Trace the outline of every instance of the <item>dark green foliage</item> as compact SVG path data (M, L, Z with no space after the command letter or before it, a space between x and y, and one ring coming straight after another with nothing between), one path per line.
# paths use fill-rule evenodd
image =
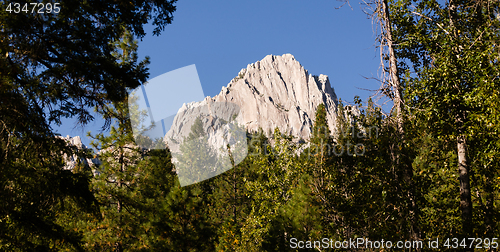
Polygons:
M143 242L138 236L142 228L140 224L144 223L141 211L143 198L138 196L138 188L142 181L142 176L147 175L147 170L143 171L137 166L142 153L139 148L134 145L132 132L128 116L128 103L124 101L106 109L112 118L116 118L116 125L111 126L110 136L106 136L102 133L94 137L99 141L93 144L100 152L99 158L101 163L96 169L96 174L93 180L93 186L94 192L101 206L102 219L87 221L85 239L87 250L110 250L114 248L120 251L139 248Z
M137 1L123 3L119 2L93 1L84 2L76 1L60 2L61 10L58 14L46 14L42 15L22 12L14 15L3 11L0 17L2 21L2 37L0 44L0 59L2 67L2 79L12 85L9 90L17 92L42 115L47 112L47 120L58 122L61 116L77 116L83 124L93 118L86 108L104 104L108 99L117 101L124 98L122 92L115 92L126 87L135 88L148 77L144 62L129 61L120 63L112 54L114 46L111 42L119 40L126 29L139 38L145 35L143 27L150 19L156 25L155 34L159 34L166 24L172 22L172 14L175 10L174 1L155 2ZM8 2L2 2L1 7L4 11ZM22 87L23 92L19 92L18 87Z
M181 187L178 181L177 177L175 177L174 183L167 193L157 198L157 202L154 226L155 231L159 234L162 240L155 248L156 251L214 251L213 245L215 240L213 227L209 224L210 220L209 212L211 207L208 203L208 199L210 192L205 181L185 187Z
M324 104L320 104L317 108L316 113L314 124L312 131L312 135L310 141L311 146L308 151L308 155L310 155L310 157L314 157L316 166L317 172L324 173L324 167L329 165L333 149L333 142L332 135L327 122L326 117L326 110ZM322 174L318 174L317 176L322 176Z
M92 1L65 1L60 3L61 11L57 14L8 13L4 10L10 2L1 1L0 21L2 32L0 36L0 148L0 195L2 202L0 209L0 250L14 251L21 250L51 251L61 244L66 244L74 250L80 247L78 232L56 224L56 216L69 209L68 204L78 206L72 211L90 211L94 200L89 188L89 179L85 174L63 170L62 154L72 155L73 151L65 146L65 141L56 138L49 123L60 123L61 117L76 117L83 125L93 119L89 109L96 105L101 109L110 101L118 101L124 98L125 87L136 87L148 77L144 62L131 61L121 62L113 56L114 46L112 42L120 39L126 29L139 37L144 35L143 25L151 20L158 26L155 32L159 33L165 25L171 22L175 1L157 2L140 1L124 2Z
M291 198L280 210L280 215L279 219L280 223L287 234L285 238L288 243L292 237L300 240L319 240L326 236L327 234L323 221L324 215L327 211L322 205L313 192L312 181L311 175L305 173L299 176L297 183L291 191Z
M324 104L318 105L310 139L296 141L276 130L265 136L262 131L248 135L248 156L237 165L232 154L240 151L229 149L229 161L216 163L216 152L210 148L201 118L196 118L189 135L180 146L183 153L176 168L172 163L172 155L160 139L133 138L130 119L140 119L141 111L127 111L127 88L134 88L147 79L147 60L138 61L135 38L144 36L142 26L152 19L157 33L172 20L173 1L155 2L134 1L130 2L63 2L59 15L0 14L3 32L0 41L0 232L0 251L292 251L290 240L312 241L330 238L337 241L359 238L397 241L419 238L423 241L465 236L489 238L499 237L500 204L500 83L498 62L499 20L499 3L491 1L457 1L445 2L397 0L388 3L404 103L403 129L396 128L394 112L384 115L371 99L365 103L355 96L355 105L345 106L339 101L335 128L329 129ZM83 124L92 120L89 107L95 107L112 126L109 136L102 134L96 136L101 164L97 167L88 167L79 162L72 170L64 170L63 154L89 157L54 136L49 123L59 123L61 118L75 116ZM461 154L467 161L472 213L470 221L461 206L465 202L457 168ZM197 183L182 187L177 172L194 166L208 168L208 163L232 169L211 179L210 169L195 169L190 176ZM465 155L456 149L459 144L466 147ZM139 149L136 143L157 149Z
M195 173L207 171L210 167L204 167L205 164L211 165L215 164L215 154L206 150L210 150L201 119L197 117L187 138L181 144L180 148L182 155L179 156L174 169L169 156L160 165L157 159L151 159L143 166L147 169L156 168L161 173L152 175L150 179L157 184L160 190L152 197L151 214L153 214L149 220L152 226L151 235L158 235L156 243L152 247L156 251L213 251L216 239L214 235L216 230L213 224L216 216L209 216L214 211L211 199L213 192L212 180L207 180L192 184L193 181L189 180L188 186L181 186L180 179L190 179L194 177L210 175ZM187 169L193 173L183 173L183 178L178 177L176 173L180 169ZM208 169L190 169L192 165ZM170 167L170 170L164 170L164 167Z
M216 251L238 251L243 249L239 248L242 238L242 234L241 230L250 211L251 196L245 186L246 181L251 180L252 174L252 165L248 158L235 166L233 161L231 169L213 179L213 192L210 212L211 222L216 230L217 241L216 246Z

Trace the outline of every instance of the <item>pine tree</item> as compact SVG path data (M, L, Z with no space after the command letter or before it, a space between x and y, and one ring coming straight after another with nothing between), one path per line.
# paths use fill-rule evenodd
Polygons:
M296 184L296 178L299 168L296 167L298 159L296 152L296 146L291 142L291 138L287 136L282 136L278 128L276 128L273 135L274 145L254 146L254 149L258 155L250 155L249 158L254 168L252 170L255 174L251 180L247 180L245 184L248 195L252 196L251 210L241 230L242 234L241 248L245 248L248 251L281 251L288 248L290 237L283 224L283 219L280 214L280 210L292 197L291 192Z
M68 222L68 226L82 231L86 249L95 251L104 250L123 251L150 248L159 237L154 233L147 231L151 229L151 214L157 210L149 205L154 196L161 194L160 188L148 186L144 184L152 181L150 177L155 173L168 174L168 168L172 173L172 166L164 162L164 167L153 166L147 167L144 150L135 145L131 122L131 116L137 116L135 111L129 112L128 96L124 93L125 99L119 102L114 102L100 108L104 118L114 118L114 123L111 127L109 134L101 133L94 137L93 146L100 151L98 156L100 161L98 167L94 167L92 173L92 184L95 197L99 203L101 215L97 218L91 215L80 215L77 220ZM125 32L121 40L115 43L116 50L113 55L120 59L121 63L133 62L137 60L137 43L129 32ZM165 177L165 181L172 178L173 174ZM132 95L129 99L135 99Z
M298 240L320 240L325 237L331 237L331 233L328 232L328 227L329 223L324 222L324 217L327 210L322 201L317 198L317 194L313 191L315 190L312 176L308 173L304 173L300 174L300 169L299 174L296 178L290 193L292 197L279 210L279 223L283 228L286 233L286 242L289 243L291 238L295 238ZM298 162L294 165L296 169L305 168L306 164Z
M178 159L174 164L173 174L176 176L172 179L168 179L165 183L170 185L158 196L155 201L156 206L153 208L156 213L152 225L155 233L160 234L161 240L155 245L155 249L162 251L213 251L215 242L214 231L209 214L211 209L210 196L213 190L211 183L212 180L204 180L213 176L213 169L216 163L216 156L209 144L207 135L203 127L202 119L198 116L191 127L191 131L180 145L180 153L172 155Z
M191 131L188 136L183 141L180 145L180 152L176 155L178 160L175 165L176 166L176 170L179 175L180 182L182 186L193 184L215 176L215 170L217 166L217 157L215 152L208 142L208 136L204 129L201 116L196 118L191 127Z
M208 198L211 193L209 189L209 181L205 181L188 186L181 186L177 176L175 176L171 187L165 191L155 200L153 229L152 232L159 235L160 240L154 245L155 251L214 251L214 244L216 240L214 236L214 232L209 213L211 206Z
M135 146L128 116L128 102L126 102L116 103L111 107L107 108L107 112L116 120L117 125L111 126L110 135L106 136L102 133L94 137L99 141L93 143L94 147L100 150L99 157L101 164L96 169L96 175L93 180L93 184L96 197L101 205L102 220L95 220L89 223L86 233L86 244L90 250L107 250L122 251L137 248L141 242L138 238L141 231L140 224L144 222L140 210L142 206L138 191L139 184L142 182L140 176L145 175L139 171L137 165L142 155L141 150Z
M312 131L312 136L310 140L311 146L309 149L310 154L314 159L315 165L315 169L318 174L314 175L317 177L322 177L325 172L325 167L329 165L329 162L331 158L333 145L333 140L331 132L329 128L328 123L326 117L326 109L324 104L319 104L316 110L316 114L314 123Z
M114 49L113 42L121 37L124 30L130 30L133 34L141 37L145 35L143 26L151 20L156 27L153 33L158 34L172 21L172 14L175 10L174 1L134 1L124 2L66 1L58 3L61 12L43 15L21 12L16 14L5 11L11 2L2 1L0 16L1 29L0 38L0 162L0 196L2 200L0 211L0 251L54 250L56 246L69 246L70 250L81 250L80 238L75 230L69 230L58 223L58 216L68 213L68 204L75 206L70 213L91 211L94 200L89 189L88 175L64 169L63 153L71 157L74 153L62 139L58 139L52 128L53 124L61 124L61 118L74 117L83 125L93 119L91 109L95 106L102 107L112 101L121 101L125 87L135 88L148 77L146 69L141 62L129 62L122 64L111 54Z
M245 186L247 181L252 181L254 178L254 166L249 156L255 156L259 155L258 150L261 150L262 146L267 145L267 139L261 129L256 133L246 133L248 154L243 161L235 166L233 152L237 154L245 153L237 147L231 151L230 158L232 169L220 175L213 181L214 185L210 214L213 221L212 224L217 231L218 242L216 246L216 251L246 251L245 247L241 245L243 233L242 229L251 211L252 196Z
M407 222L408 206L405 200L408 196L400 189L399 184L404 182L401 170L386 169L392 164L391 152L388 146L395 142L391 131L395 128L383 118L380 109L369 99L367 105L363 107L361 99L355 97L356 107L346 106L340 100L337 113L336 132L330 164L323 179L325 186L323 190L313 190L313 195L323 208L322 213L322 231L328 233L336 239L346 239L354 237L364 237L372 240L383 239L396 239L404 235L411 237L406 231L411 224Z

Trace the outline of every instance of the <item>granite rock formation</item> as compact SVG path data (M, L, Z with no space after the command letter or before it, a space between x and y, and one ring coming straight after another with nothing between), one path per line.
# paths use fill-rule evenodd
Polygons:
M65 161L65 165L64 169L73 169L80 161L80 164L84 166L88 166L92 168L94 168L99 165L100 165L100 161L97 157L91 158L81 158L74 154L71 156L66 155L68 154L63 154L63 158ZM70 137L69 135L65 137L59 136L57 137L63 139L68 143L69 146L73 146L77 148L78 150L82 150L84 151L88 149L82 142L80 136Z
M184 104L175 117L171 128L166 134L165 139L172 151L176 151L177 147L175 143L181 142L189 133L194 120L201 115L204 115L204 128L215 146L220 147L223 143L218 143L215 136L225 122L232 121L252 132L262 128L265 133L273 132L276 127L283 133L292 135L306 140L310 138L316 109L319 104L325 104L330 129L334 129L336 121L337 97L329 81L328 76L322 74L318 76L312 75L290 54L285 54L281 56L268 55L260 61L250 64L239 72L235 78L214 97L207 97L202 101Z

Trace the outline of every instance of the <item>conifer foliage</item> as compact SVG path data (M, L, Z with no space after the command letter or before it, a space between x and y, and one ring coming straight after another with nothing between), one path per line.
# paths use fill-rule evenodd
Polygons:
M159 34L172 20L172 14L175 10L174 1L130 1L126 2L92 1L64 1L59 3L60 13L33 13L29 12L11 13L5 10L12 1L2 1L0 16L1 29L0 38L0 150L0 196L2 203L0 210L0 250L11 251L24 251L28 250L49 251L62 244L69 246L74 250L81 250L79 231L69 229L57 223L57 218L69 208L60 202L74 202L75 211L92 212L94 201L90 188L88 176L64 169L63 153L71 157L74 152L62 139L57 139L51 124L61 124L61 118L73 117L83 124L90 122L93 118L90 110L95 106L101 109L110 102L123 100L125 87L135 88L148 77L144 62L131 61L120 62L112 54L115 48L114 42L120 39L126 29L136 36L141 37L145 35L143 26L151 20L156 27L154 33Z
M341 99L336 108L327 108L321 103L317 108L310 139L301 140L282 134L278 127L266 136L262 130L247 133L248 154L242 162L234 162L240 150L227 145L225 159L209 144L203 117L195 119L188 136L179 147L182 154L176 159L161 139L134 138L131 121L140 120L143 112L127 105L136 97L128 92L146 80L148 59L138 61L136 39L145 35L142 26L152 18L158 32L171 22L175 1L66 1L60 5L65 11L53 16L1 13L0 64L0 251L298 251L320 251L332 249L311 242L327 238L335 242L358 238L391 241L422 241L425 246L417 250L428 251L427 242L432 239L463 238L481 238L483 250L498 251L500 233L500 81L499 52L500 6L498 1L470 1L466 0L436 1L381 0L372 2L375 16L382 20L381 47L388 47L388 54L382 53L382 62L389 63L390 81L384 84L382 92L395 102L395 111L387 114L369 98L365 103L356 96L352 105L344 105ZM50 123L60 123L61 117L77 117L80 124L92 121L91 106L107 120L110 132L94 135L96 153L82 153L55 136ZM74 153L87 157L98 157L100 161L96 166L86 166L81 162L71 169L64 169L64 156ZM335 128L328 128L327 109L337 109ZM230 169L215 177L217 165ZM442 249L454 248L451 242L439 244ZM138 148L137 142L156 149ZM459 243L462 250L474 250Z

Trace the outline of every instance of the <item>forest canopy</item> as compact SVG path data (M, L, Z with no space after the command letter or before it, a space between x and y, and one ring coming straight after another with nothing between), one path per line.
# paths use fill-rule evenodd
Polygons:
M138 59L138 40L145 36L144 26L149 22L155 26L153 34L158 36L173 19L176 1L69 1L60 2L60 13L8 13L6 1L1 3L0 70L0 251L294 251L300 249L298 241L309 241L310 251L327 249L325 243L317 245L312 241L341 241L360 238L376 241L421 241L420 251L432 250L430 241L440 240L439 250L455 249L497 251L500 240L500 75L499 60L500 22L498 1L377 0L364 3L367 13L377 26L376 40L381 56L381 86L377 93L391 100L394 108L386 113L370 98L365 101L356 96L352 105L339 100L335 128L329 129L324 104L317 106L310 139L295 139L276 128L273 132L247 132L248 156L236 165L229 150L229 170L218 176L187 186L181 186L170 151L162 141L149 140L150 145L161 149L138 148L133 135L127 93L147 80L149 59ZM75 148L58 136L50 125L60 124L62 118L76 118L81 125L93 121L92 109L105 119L109 134L92 134L94 151ZM212 155L199 155L198 144L185 144L179 148L190 154L183 158L202 164L216 158ZM100 158L95 166L80 161L71 169L65 169L66 157L74 155L80 160ZM199 122L192 129L191 140L196 140L202 128Z

